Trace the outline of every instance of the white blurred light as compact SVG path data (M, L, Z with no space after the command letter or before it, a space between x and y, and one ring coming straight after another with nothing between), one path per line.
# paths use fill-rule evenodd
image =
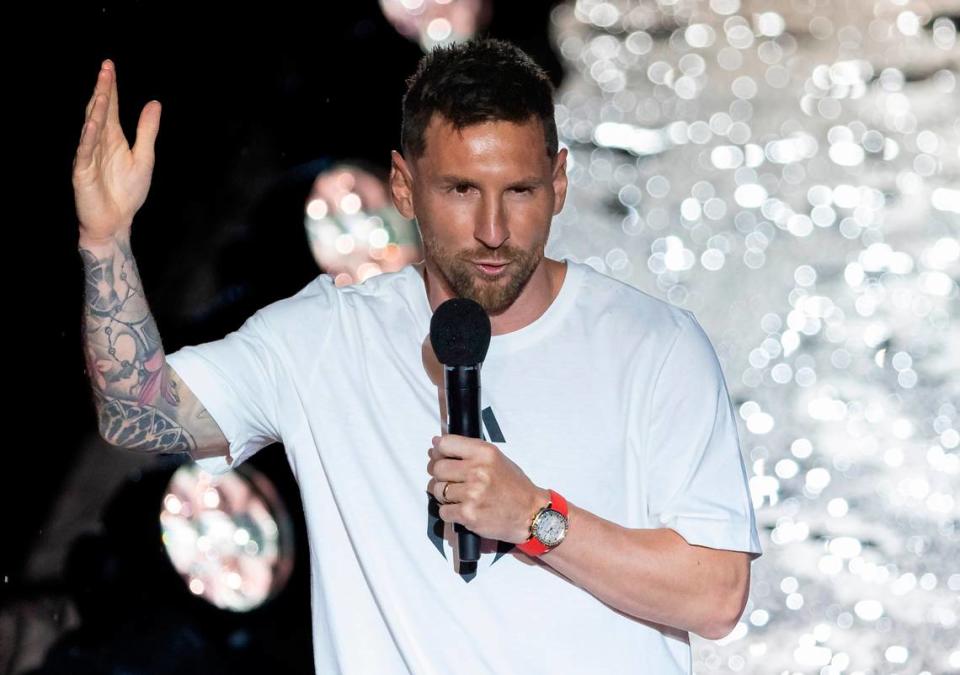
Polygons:
M598 124L594 131L594 140L599 145L627 150L637 155L648 155L660 153L670 146L661 130L642 128L627 124L608 122Z

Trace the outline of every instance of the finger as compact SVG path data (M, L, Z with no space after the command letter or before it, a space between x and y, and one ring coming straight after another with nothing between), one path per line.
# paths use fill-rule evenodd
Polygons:
M74 167L82 169L88 168L93 152L93 145L90 139L94 132L96 126L95 122L87 120L84 124L82 128L77 150L74 160Z
M158 134L161 111L161 105L159 101L151 101L146 104L141 112L138 122L135 141L132 151L136 162L152 166L155 158L155 141Z
M450 485L448 481L439 480L435 478L431 478L427 486L427 492L439 502L444 504L449 498L449 488L447 488L448 498L444 499L443 495L444 485Z
M441 520L445 522L465 524L462 504L453 503L451 504L441 504L438 510L438 514Z
M436 459L428 463L428 473L438 480L447 480L453 482L461 482L467 480L468 469L463 461L455 459Z
M109 71L109 106L107 118L110 126L116 125L117 128L120 128L118 95L116 69L112 62Z
M447 503L458 503L462 502L465 489L464 485L459 482L446 482L440 486L441 499L439 501ZM447 487L443 488L445 484Z
M107 94L109 90L109 69L107 65L110 60L105 60L102 65L97 77L94 90L85 109L85 118L89 118L92 109L96 98L98 94Z
M478 445L482 445L483 441L454 434L446 434L440 437L433 437L433 445L439 452L441 456L453 458L468 459L476 455L478 451Z
M86 169L93 162L94 152L101 136L107 103L104 95L97 95L89 120L85 123L81 133L81 137L76 154L75 165L78 169Z

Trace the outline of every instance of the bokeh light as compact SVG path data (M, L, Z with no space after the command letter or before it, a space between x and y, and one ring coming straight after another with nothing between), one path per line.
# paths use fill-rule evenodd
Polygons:
M570 188L565 209L554 221L548 256L575 259L696 313L716 346L737 411L742 448L765 555L753 563L751 596L738 626L721 641L692 638L697 673L946 673L960 669L958 590L960 586L960 306L960 107L956 4L902 0L836 4L799 2L762 5L739 0L629 2L584 0L559 4L551 15L552 38L568 72L556 100L561 143L569 149Z

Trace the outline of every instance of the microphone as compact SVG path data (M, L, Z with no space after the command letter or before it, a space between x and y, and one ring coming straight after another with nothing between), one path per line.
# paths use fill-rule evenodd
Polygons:
M487 353L491 337L491 325L487 313L479 303L465 298L452 298L439 305L431 318L430 329L430 341L437 358L444 367L444 384L446 395L448 433L481 439L480 392L480 367ZM459 523L455 523L454 529L458 533L460 562L476 563L480 558L480 537Z

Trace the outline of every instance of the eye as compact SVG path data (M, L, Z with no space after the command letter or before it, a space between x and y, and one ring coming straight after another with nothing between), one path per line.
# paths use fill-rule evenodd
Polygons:
M459 184L455 185L454 190L457 194L462 195L466 194L470 190L472 186L468 184L464 183Z
M533 189L528 186L518 186L511 189L518 194L525 194L532 193Z

